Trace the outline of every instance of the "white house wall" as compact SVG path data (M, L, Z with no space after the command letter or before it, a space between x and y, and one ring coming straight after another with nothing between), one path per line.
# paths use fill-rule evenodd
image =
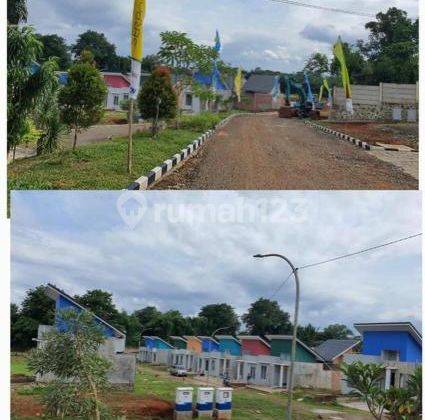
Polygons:
M108 90L107 94L106 103L105 105L107 110L121 110L121 109L120 105L123 100L128 99L129 92L129 88L117 88L109 87L108 85ZM118 104L114 104L114 99L117 95L118 99Z

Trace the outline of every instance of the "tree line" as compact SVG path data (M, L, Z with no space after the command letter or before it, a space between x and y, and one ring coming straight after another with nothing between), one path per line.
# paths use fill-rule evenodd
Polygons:
M105 290L95 289L73 297L77 302L118 329L126 333L127 337L127 347L138 346L142 335L158 336L167 340L170 336L194 335L209 336L215 333L229 335L245 334L249 335L292 334L292 326L289 313L282 309L277 301L261 298L252 303L246 312L240 318L236 313L233 307L226 303L214 303L203 306L195 316L186 316L177 310L161 311L154 306L149 306L138 309L130 313L124 310L119 311L113 301L113 295ZM53 325L55 313L55 302L46 295L44 285L28 290L20 306L11 303L11 348L18 350L25 350L34 346L33 338L37 337L38 324ZM308 345L313 346L325 340L333 338L342 340L353 334L345 325L337 324L332 324L321 330L309 324L298 328L298 337Z

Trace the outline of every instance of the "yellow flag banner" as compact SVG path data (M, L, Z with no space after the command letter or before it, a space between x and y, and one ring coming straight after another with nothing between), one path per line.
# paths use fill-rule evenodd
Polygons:
M141 61L143 53L143 23L146 13L146 0L134 0L133 13L132 21L131 42L131 58L138 61Z
M321 85L320 89L319 98L319 103L322 99L324 90L324 85L325 84Z
M241 68L238 68L238 71L234 81L235 91L236 94L238 99L238 102L241 102L241 98L242 80L242 72Z
M324 79L323 81L323 85L326 90L327 90L329 94L331 94L329 85L327 79Z
M352 98L352 95L349 75L345 59L342 42L339 37L337 42L334 46L333 51L335 56L338 60L340 64L341 70L341 75L344 89L346 98L348 99Z

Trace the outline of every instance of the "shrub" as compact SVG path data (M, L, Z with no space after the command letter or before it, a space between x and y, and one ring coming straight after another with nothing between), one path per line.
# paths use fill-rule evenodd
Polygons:
M204 132L215 127L223 118L218 114L207 112L196 115L192 115L194 116L186 115L182 116L181 120L179 125L181 129L186 129L196 131Z

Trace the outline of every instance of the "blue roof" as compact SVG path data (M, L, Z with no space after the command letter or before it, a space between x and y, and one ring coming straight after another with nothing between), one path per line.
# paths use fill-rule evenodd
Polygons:
M199 72L198 72L194 74L194 77L195 81L202 85L209 87L212 85L212 74L210 75L206 75ZM223 82L220 77L216 82L216 86L217 90L228 90L228 88Z

